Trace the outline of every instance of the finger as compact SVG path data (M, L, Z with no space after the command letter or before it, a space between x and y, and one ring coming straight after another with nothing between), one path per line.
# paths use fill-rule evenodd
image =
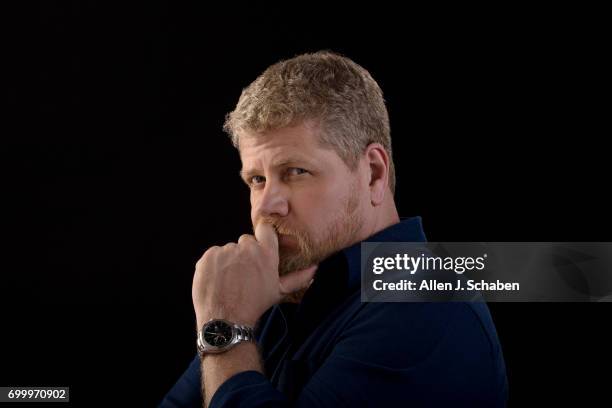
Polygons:
M310 267L303 270L292 272L288 274L283 276L279 278L281 294L286 295L300 290L308 287L313 279L318 266L319 265L315 265Z
M278 238L275 230L273 226L266 222L260 222L256 225L255 232L255 238L262 246L271 250L275 253L278 253Z
M253 235L248 234L244 234L240 236L237 242L240 245L246 243L244 242L255 241L255 237L254 239Z

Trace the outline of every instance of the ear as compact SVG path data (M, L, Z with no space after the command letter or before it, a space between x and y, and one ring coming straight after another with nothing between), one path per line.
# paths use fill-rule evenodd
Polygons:
M364 156L369 170L369 184L371 203L374 207L380 205L383 201L388 188L389 166L390 160L388 154L383 146L379 143L372 143L366 147Z

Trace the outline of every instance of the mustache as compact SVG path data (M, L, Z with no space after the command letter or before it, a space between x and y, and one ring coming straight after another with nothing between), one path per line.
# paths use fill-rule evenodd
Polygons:
M281 234L286 235L302 235L299 230L298 230L289 226L288 227L288 223L282 220L275 218L261 218L253 225L257 225L257 223L262 222L270 224L275 230L278 236Z

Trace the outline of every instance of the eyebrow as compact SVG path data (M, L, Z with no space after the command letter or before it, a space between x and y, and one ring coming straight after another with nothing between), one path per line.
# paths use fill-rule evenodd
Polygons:
M259 172L255 170L246 170L242 169L239 173L240 178L247 184L251 177L258 175Z

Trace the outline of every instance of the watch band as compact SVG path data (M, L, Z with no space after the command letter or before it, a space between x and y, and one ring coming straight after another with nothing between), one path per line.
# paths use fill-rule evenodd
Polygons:
M254 340L253 328L243 325L234 324L233 327L236 331L236 335L238 339L238 341L250 341Z

